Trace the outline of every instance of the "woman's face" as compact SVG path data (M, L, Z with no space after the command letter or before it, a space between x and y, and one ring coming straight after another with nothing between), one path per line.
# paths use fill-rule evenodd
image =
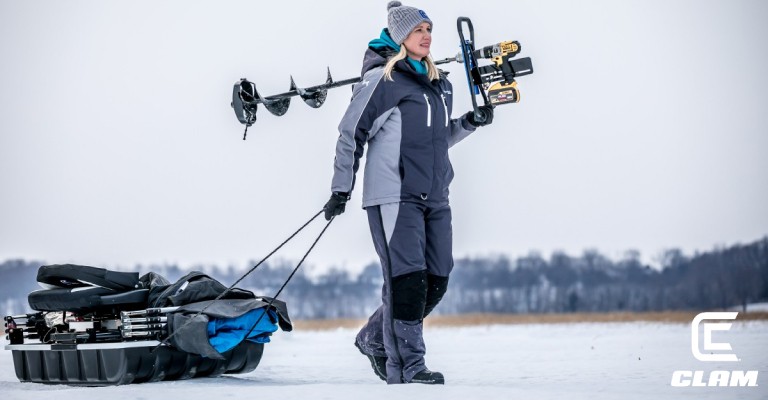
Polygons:
M431 43L431 28L430 24L426 22L422 22L413 30L403 42L403 46L405 46L408 56L416 60L421 60L429 55Z

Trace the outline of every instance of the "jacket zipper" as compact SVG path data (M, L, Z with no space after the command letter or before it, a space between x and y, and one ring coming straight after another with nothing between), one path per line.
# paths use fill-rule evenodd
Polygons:
M441 97L444 108L445 114L445 124L446 128L448 126L449 118L447 105L446 101L445 96L444 94L441 94Z
M423 93L423 95L426 101L427 107L427 126L430 127L431 127L431 106L428 95L425 93Z

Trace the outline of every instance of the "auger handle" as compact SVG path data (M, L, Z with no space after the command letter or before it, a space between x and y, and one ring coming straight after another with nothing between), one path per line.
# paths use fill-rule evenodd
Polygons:
M482 95L485 105L489 105L489 100L484 90L475 83L472 75L478 65L475 57L474 38L474 29L471 20L466 17L459 17L457 20L457 28L461 43L461 47L465 71L475 116L476 120L480 121L485 119L484 113L480 112L476 98L477 91ZM468 27L470 38L468 42L464 35L464 23Z

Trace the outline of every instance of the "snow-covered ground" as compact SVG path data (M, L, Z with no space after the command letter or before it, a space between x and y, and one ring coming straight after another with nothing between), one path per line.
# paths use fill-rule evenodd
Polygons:
M641 323L508 325L479 326L460 328L427 328L425 335L428 347L427 364L431 369L444 372L447 382L445 386L404 385L386 385L374 376L368 361L352 346L355 330L277 332L265 350L260 366L249 374L101 388L89 388L20 383L15 376L10 351L0 351L0 395L3 399L48 400L54 398L104 400L151 399L344 399L367 400L408 398L421 400L436 399L628 399L722 399L727 398L768 399L768 321L735 323L730 331L714 333L713 342L730 342L739 362L704 362L696 360L691 353L690 324ZM758 370L758 387L670 387L673 370Z

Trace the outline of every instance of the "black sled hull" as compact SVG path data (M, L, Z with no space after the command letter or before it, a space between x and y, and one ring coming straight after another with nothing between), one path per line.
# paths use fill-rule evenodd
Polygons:
M169 346L156 347L159 341L138 341L134 342L101 343L70 345L53 345L41 344L7 345L5 350L11 350L17 377L21 382L86 386L107 386L160 381L165 380L180 380L201 377L215 377L224 374L235 374L251 372L259 365L263 351L263 343L243 342L235 348L222 354L225 359L217 360L181 351Z

